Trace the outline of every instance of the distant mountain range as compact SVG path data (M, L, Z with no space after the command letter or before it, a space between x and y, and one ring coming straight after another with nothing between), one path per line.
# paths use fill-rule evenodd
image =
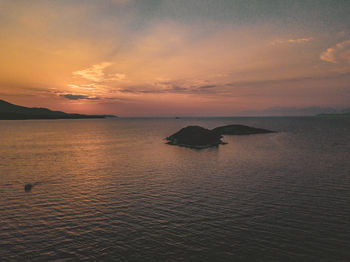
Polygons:
M238 112L238 115L245 116L308 116L329 115L337 114L341 115L346 114L350 112L350 107L342 108L325 107L319 106L313 106L309 107L273 107L267 108L263 110L250 110Z
M338 113L324 114L320 114L316 116L323 117L348 117L346 118L350 117L350 112L346 112L348 113Z
M81 119L98 118L117 117L113 115L93 115L75 114L71 114L59 111L53 111L49 109L45 108L32 108L15 105L5 101L0 100L0 120L16 120L39 119Z

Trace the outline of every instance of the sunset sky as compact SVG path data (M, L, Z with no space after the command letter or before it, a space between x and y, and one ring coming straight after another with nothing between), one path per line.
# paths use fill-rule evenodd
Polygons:
M350 0L313 1L283 0L88 0L0 0L0 99L21 105L47 107L68 112L115 114L121 116L229 116L251 114L262 114L272 108L290 108L323 107L343 108L350 107Z

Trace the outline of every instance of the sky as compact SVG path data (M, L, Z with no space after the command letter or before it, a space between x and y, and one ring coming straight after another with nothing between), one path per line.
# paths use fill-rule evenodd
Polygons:
M69 112L96 114L114 114L120 116L224 116L278 114L293 114L300 109L311 108L350 108L350 1L346 0L128 0L0 0L0 99L25 106L42 107Z

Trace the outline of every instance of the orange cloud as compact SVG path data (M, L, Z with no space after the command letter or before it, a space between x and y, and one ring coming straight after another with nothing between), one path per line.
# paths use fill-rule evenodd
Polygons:
M341 62L345 63L350 64L350 40L349 40L338 43L334 46L329 48L320 55L320 59L327 62L334 63L341 63Z
M97 64L92 66L92 67L86 69L73 72L73 75L79 76L88 80L94 81L95 82L99 82L103 80L105 75L104 70L105 69L111 65L111 63L109 62L104 62Z
M314 38L311 37L309 37L307 38L288 39L281 39L275 40L269 43L272 45L283 44L285 43L298 44L309 42Z

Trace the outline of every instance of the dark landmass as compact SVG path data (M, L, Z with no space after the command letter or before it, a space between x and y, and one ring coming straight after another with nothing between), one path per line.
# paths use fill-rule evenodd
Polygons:
M221 141L222 136L217 133L199 126L189 126L182 129L176 133L166 138L169 141L168 144L188 147L195 148L205 148L225 143Z
M41 119L83 119L96 118L100 118L117 117L112 115L94 115L74 114L70 114L59 111L53 111L46 108L32 108L15 105L2 100L0 100L0 120L18 120Z
M347 113L338 113L324 114L320 114L316 116L320 117L336 118L350 118L350 112L345 112Z
M218 146L220 144L226 144L221 139L223 135L248 135L255 134L274 133L275 131L241 125L228 125L226 126L218 127L212 130L207 129L199 126L190 126L183 128L179 131L165 139L169 141L167 144L187 147L199 149L206 148L214 146Z
M226 126L218 127L212 130L214 132L216 132L222 135L246 135L257 134L272 133L276 132L270 130L252 127L247 126L243 125L228 125Z

